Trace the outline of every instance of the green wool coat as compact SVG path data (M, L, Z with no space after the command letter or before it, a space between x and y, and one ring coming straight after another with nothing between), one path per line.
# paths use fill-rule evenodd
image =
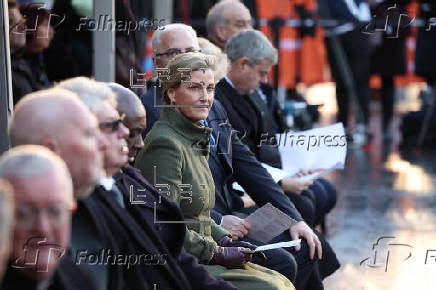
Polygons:
M154 184L161 192L167 194L179 204L187 224L188 232L185 242L186 250L198 258L200 262L207 262L211 259L218 240L226 235L231 234L217 224L210 218L210 211L215 205L215 192L214 181L208 163L209 151L208 140L212 129L194 124L172 108L165 108L161 117L156 123L145 139L145 145L136 158L135 166L140 169L143 175Z
M205 266L212 275L222 278L232 283L240 290L274 290L295 289L291 282L285 277L277 272L252 263L247 263L239 269L231 269L218 265L207 265L213 255L214 250L217 246L216 241L226 235L230 236L230 233L213 221L210 216L210 211L215 205L215 190L214 181L208 164L209 150L208 141L212 129L194 124L172 108L165 108L159 120L155 124L145 139L145 145L136 158L135 167L139 168L144 176L158 188L161 193L167 194L179 204L187 224L187 235L185 239L185 250L197 257Z

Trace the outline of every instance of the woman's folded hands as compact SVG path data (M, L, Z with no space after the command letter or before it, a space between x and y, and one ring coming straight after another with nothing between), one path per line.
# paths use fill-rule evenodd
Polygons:
M256 246L248 242L240 241L233 241L229 236L225 236L217 242L218 246L215 250L212 258L209 264L215 264L224 266L228 268L236 268L240 267L244 264L252 260L252 255L250 252L256 248Z

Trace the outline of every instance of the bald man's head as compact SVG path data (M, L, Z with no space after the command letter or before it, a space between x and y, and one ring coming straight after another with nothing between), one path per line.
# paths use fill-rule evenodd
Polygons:
M82 198L88 195L104 174L102 156L101 152L105 148L97 126L96 118L74 93L57 88L37 92L26 96L16 105L9 132L12 146L31 144L41 145L47 147L57 153L67 164L72 176L76 198Z
M129 149L129 163L133 163L137 154L141 150L144 145L142 137L142 133L146 127L146 113L145 109L140 100L139 97L130 90L116 83L108 83L108 86L112 89L116 96L118 104L117 109L121 116L123 113L125 116L123 122L125 126L129 129L130 133L126 139Z
M66 90L56 89L50 89L27 95L15 106L15 110L10 127L10 137L12 146L27 144L41 144L45 142L45 139L55 135L65 133L62 129L66 126L70 126L76 118L78 111L87 109L78 99L76 95Z
M223 50L228 39L242 30L252 29L252 18L249 10L245 6L244 4L237 0L226 0L218 2L209 11L206 18L206 28L209 39Z
M115 93L117 102L117 109L121 114L125 114L127 118L128 117L143 116L146 114L145 109L137 95L129 89L117 83L106 83L112 90Z

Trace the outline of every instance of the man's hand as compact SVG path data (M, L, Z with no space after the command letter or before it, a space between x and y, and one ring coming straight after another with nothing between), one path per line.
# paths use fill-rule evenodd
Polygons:
M242 238L248 234L250 229L250 224L246 221L245 220L232 215L227 215L223 217L221 226L231 233L232 234L232 238L236 240L240 238Z
M297 223L292 225L289 230L291 236L293 240L296 240L300 238L300 237L304 238L307 242L309 247L309 254L311 259L313 259L315 255L315 252L318 252L318 258L322 260L322 248L321 243L318 238L316 234L313 231L304 221L301 221ZM295 247L296 251L299 251L301 248L300 244L299 246Z
M256 204L247 193L244 193L244 194L241 198L243 202L244 206L244 208L249 208L255 206L256 206Z
M299 180L299 178L291 177L287 177L281 180L281 185L283 189L283 190L291 192L297 194L301 194L302 191L307 189L309 186L313 184L313 180L303 181Z

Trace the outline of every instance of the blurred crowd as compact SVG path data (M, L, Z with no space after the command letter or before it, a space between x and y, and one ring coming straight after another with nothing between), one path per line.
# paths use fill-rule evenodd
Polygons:
M45 5L8 0L9 28L14 110L9 129L11 148L0 157L0 289L188 289L324 289L323 280L341 267L336 255L326 239L326 218L335 206L338 192L334 184L326 178L303 178L323 170L302 168L293 175L274 180L264 165L282 169L282 160L274 135L289 130L277 88L284 87L288 98L296 97L296 83L303 82L310 84L323 78L320 48L324 48L336 86L338 121L344 123L351 143L357 130L370 143L372 133L368 131L371 72L381 75L382 130L386 140L390 139L395 96L395 77L407 73L405 40L411 28L407 16L408 1L322 1L295 1L295 5L278 1L175 1L175 22L170 24L151 17L151 1L115 0L115 19L93 18L91 1L56 0L50 10ZM116 28L116 82L100 82L92 79L92 33L99 25ZM432 47L431 15L436 9L432 2L421 1L421 12L427 20L419 29L416 70L432 86L434 82ZM274 238L265 242L254 232L246 217L268 204L278 209L288 222ZM131 88L131 73L147 75L147 58L151 58L154 72L146 81L146 86ZM300 245L256 252L258 246L300 239ZM354 127L348 124L351 101L358 102ZM312 24L320 15L326 19L322 27ZM299 14L299 24L286 19ZM243 191L232 186L237 181Z

